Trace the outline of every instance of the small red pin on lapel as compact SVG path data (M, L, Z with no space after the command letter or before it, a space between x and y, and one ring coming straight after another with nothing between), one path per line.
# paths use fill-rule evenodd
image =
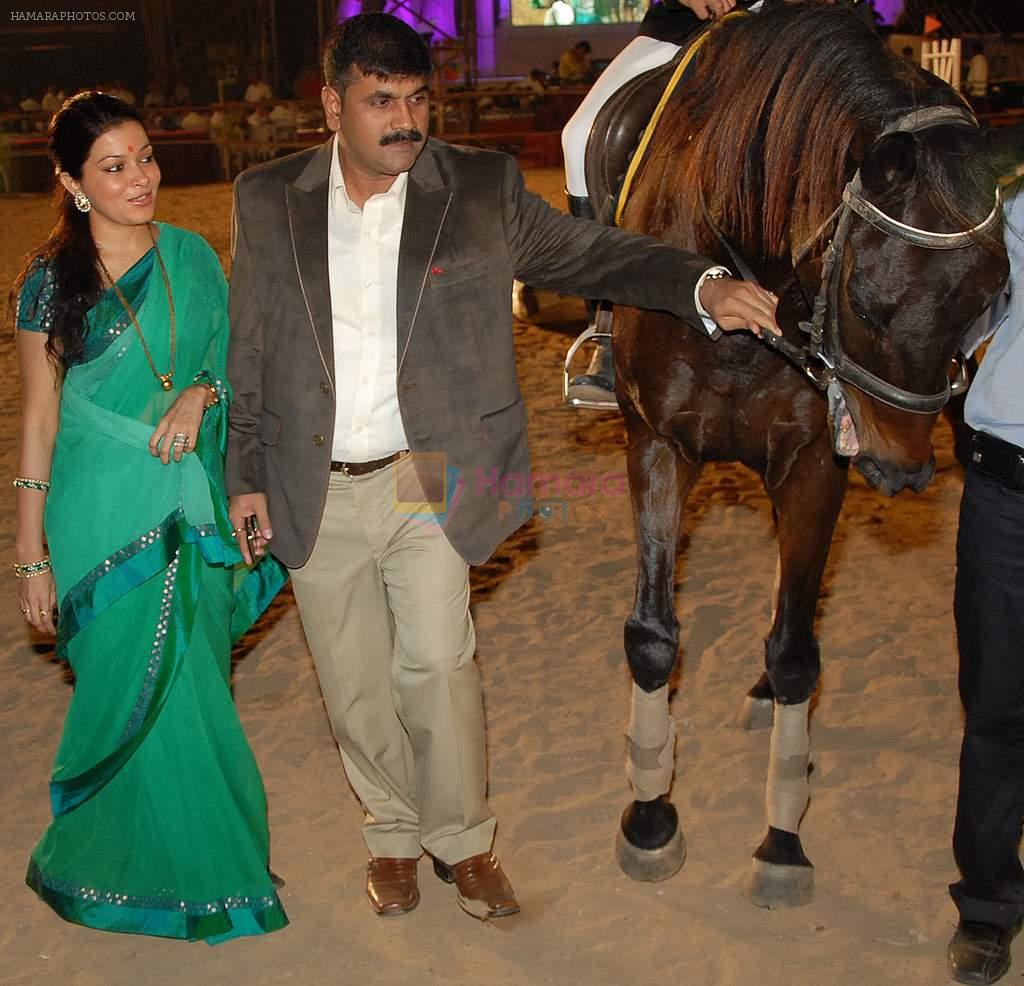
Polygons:
M430 269L430 275L437 275L445 273L445 268L437 266L432 266Z

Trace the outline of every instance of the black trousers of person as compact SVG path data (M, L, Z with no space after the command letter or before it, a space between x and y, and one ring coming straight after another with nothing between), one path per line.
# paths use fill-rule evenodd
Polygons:
M1013 489L971 465L967 472L961 504L957 549L957 569L954 607L959 651L959 690L965 713L958 800L953 841L954 854L962 879L949 888L962 919L1009 928L1024 916L1024 875L1019 856L1024 810L1024 492Z

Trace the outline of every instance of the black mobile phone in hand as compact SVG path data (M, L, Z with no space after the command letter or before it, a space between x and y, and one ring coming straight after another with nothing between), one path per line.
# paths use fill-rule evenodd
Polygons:
M250 545L256 540L259 530L256 515L247 515L244 520L245 536Z

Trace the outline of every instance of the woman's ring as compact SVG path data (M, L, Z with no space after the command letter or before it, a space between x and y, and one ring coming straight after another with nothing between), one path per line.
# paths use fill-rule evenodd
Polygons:
M188 436L184 433L175 433L171 443L177 447L187 448L189 443Z

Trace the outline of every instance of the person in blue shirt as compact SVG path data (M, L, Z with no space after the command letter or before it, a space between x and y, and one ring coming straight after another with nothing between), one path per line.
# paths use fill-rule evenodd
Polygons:
M1019 181L1005 195L1005 239L1010 261L1010 280L980 325L973 347L990 338L991 342L966 399L965 420L975 430L960 509L954 608L959 654L959 689L965 715L953 848L961 879L949 888L961 918L947 951L949 975L958 982L990 984L1001 978L1010 967L1010 945L1024 918L1024 873L1019 856L1024 810L1024 486L1024 181Z

